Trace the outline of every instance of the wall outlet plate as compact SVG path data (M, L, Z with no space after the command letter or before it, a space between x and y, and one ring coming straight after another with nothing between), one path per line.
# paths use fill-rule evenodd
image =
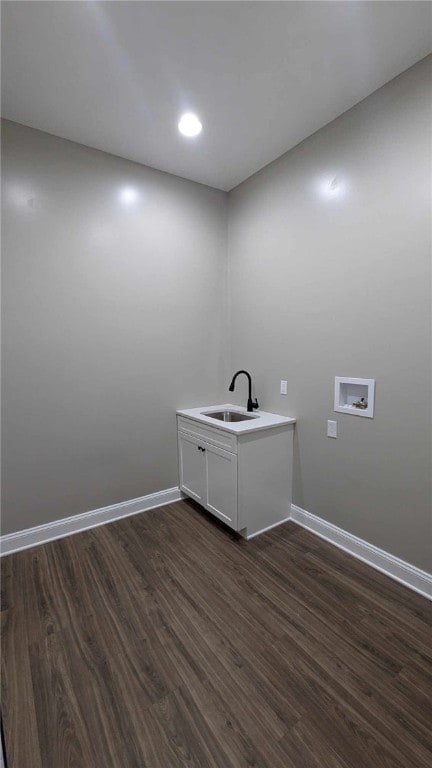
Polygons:
M333 438L337 438L337 422L332 420L328 420L327 423L327 436Z
M280 383L280 394L285 395L287 395L287 381L285 380L281 380Z

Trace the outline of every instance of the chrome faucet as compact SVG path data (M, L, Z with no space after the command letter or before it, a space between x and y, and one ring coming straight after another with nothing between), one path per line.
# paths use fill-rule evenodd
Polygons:
M252 401L252 383L250 374L244 370L238 370L234 375L232 379L231 383L229 387L229 391L233 392L235 388L235 383L236 379L239 374L243 374L247 376L248 380L248 392L247 411L252 413L253 409L258 409L259 405L257 400L255 397L255 402Z

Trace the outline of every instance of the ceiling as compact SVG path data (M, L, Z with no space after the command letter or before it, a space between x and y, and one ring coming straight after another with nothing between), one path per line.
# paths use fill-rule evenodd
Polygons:
M430 2L368 2L349 0L332 2L2 2L2 115L8 119L226 191L232 188L432 51ZM177 131L178 117L185 111L196 112L203 124L203 132L195 139L185 139Z

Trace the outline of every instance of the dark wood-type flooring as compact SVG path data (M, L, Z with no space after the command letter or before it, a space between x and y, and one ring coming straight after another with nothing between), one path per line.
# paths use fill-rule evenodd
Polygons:
M432 764L432 712L431 603L291 523L246 543L185 501L3 558L2 649L2 706L9 768L397 768L429 768Z

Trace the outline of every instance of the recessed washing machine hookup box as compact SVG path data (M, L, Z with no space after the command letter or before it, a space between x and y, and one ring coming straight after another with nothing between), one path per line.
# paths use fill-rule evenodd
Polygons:
M334 411L369 418L373 418L374 412L374 401L375 379L370 379L343 377L335 377L334 406Z

